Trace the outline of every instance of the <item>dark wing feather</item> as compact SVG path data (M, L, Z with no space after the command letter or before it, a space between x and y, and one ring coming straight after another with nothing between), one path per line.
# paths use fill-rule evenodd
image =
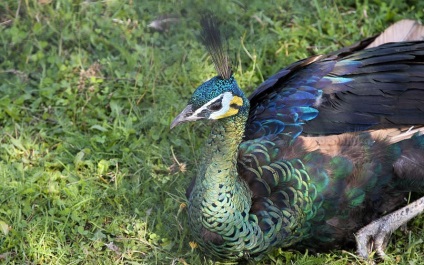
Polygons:
M312 134L331 134L349 132L361 130L402 126L411 126L424 123L424 42L410 42L406 43L392 43L383 45L376 48L364 50L342 58L340 62L348 64L352 61L359 64L355 70L349 69L344 75L341 67L336 73L332 71L314 85L322 89L323 95L320 103L317 107L319 114L315 119L306 122L303 128L305 133Z
M319 81L323 84L322 78L331 71L340 69L343 64L335 68L336 60L329 60L323 61L324 56L315 56L297 62L280 71L265 81L249 96L250 104L250 111L246 129L245 138L247 140L256 138L272 134L284 133L291 134L293 138L302 133L302 125L304 121L313 119L318 115L318 111L314 106L322 96L322 90L313 86ZM327 57L335 58L341 55L349 55L353 52L363 49L372 42L375 38L369 38L354 45L341 49L338 54L334 53Z
M391 127L402 125L424 124L424 56L424 42L389 43L372 49L364 49L374 39L371 38L327 56L316 56L296 63L281 71L262 84L249 98L251 102L251 108L246 130L246 140L270 134L286 133L295 138L301 133L326 135L370 129Z

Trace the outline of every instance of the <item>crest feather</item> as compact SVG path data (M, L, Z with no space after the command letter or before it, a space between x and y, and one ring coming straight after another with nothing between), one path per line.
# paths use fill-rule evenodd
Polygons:
M202 29L201 36L201 42L206 48L210 55L215 66L215 68L219 75L224 79L229 79L231 76L231 70L229 58L227 52L224 50L222 38L217 21L215 17L211 15L204 15L200 21Z

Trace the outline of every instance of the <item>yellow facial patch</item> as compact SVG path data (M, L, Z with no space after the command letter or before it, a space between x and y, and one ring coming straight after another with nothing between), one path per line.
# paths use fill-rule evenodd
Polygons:
M231 116L237 114L240 108L243 104L243 100L241 97L235 96L231 99L230 104L230 106L227 112L217 117L216 118L216 119L220 119Z
M235 96L234 96L231 101L230 104L230 106L233 105L239 106L236 108L240 108L243 104L243 99L241 97Z

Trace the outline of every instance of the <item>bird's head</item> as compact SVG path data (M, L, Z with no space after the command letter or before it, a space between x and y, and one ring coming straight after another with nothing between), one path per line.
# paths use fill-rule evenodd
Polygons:
M240 89L232 74L228 55L224 49L221 34L217 22L213 16L206 16L202 17L201 24L202 28L201 41L208 51L216 68L218 75L199 86L193 94L186 108L175 118L171 124L171 129L181 123L189 121L195 121L201 119L207 119L216 120L236 115L241 111L245 111L249 108L249 104L248 100Z
M238 86L233 76L227 79L225 79L219 76L217 76L207 81L198 87L193 94L186 108L175 118L171 124L171 129L181 123L189 121L195 121L201 119L207 119L216 120L232 116L248 108L249 104L248 100Z

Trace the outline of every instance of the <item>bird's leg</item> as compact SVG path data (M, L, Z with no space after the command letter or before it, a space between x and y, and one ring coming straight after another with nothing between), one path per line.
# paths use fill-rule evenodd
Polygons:
M372 222L358 231L356 235L357 249L358 255L366 259L369 257L370 251L371 253L374 249L381 258L386 258L384 251L391 233L397 229L402 225L405 224L411 219L424 211L424 197L421 198L392 213Z

